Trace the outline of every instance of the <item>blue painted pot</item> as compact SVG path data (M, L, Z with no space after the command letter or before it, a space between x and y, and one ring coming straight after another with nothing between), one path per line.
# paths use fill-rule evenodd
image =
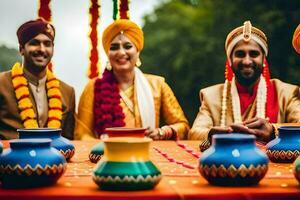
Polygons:
M97 143L94 147L93 145L91 152L89 154L89 160L93 163L97 163L102 157L104 153L104 143L102 142Z
M53 147L60 151L64 157L68 160L72 158L75 153L75 148L73 144L67 139L61 136L61 129L43 128L36 128L32 129L17 129L18 134L19 132L19 137L20 139L39 138L48 138L52 140L51 145Z
M3 188L21 188L36 187L50 185L54 184L61 177L65 171L67 166L65 158L61 154L61 153L51 146L51 139L17 139L10 141L10 148L4 150L0 157L0 180Z
M212 144L210 148L203 152L202 156L199 160L199 171L202 176L211 184L215 185L232 186L242 186L253 185L258 184L260 180L264 177L268 169L268 159L266 155L260 149L256 147L255 142L255 136L236 133L232 134L223 134L213 135Z
M274 162L283 163L291 163L295 161L296 159L300 154L300 126L285 126L278 128L279 134L274 140L270 141L267 145L267 150L266 152L270 160Z

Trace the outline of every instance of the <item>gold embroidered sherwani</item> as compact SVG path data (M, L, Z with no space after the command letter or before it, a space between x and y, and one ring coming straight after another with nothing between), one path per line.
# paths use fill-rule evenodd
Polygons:
M200 90L200 101L201 105L197 116L190 131L188 135L188 139L197 140L207 140L209 130L214 126L220 126L222 93L224 84L219 84ZM299 87L291 84L285 83L277 79L270 80L273 82L276 89L279 106L279 110L277 123L300 123L300 94ZM226 121L226 125L229 125L233 123L233 117L231 101L231 95L226 95L230 98L227 101ZM254 101L253 105L248 109L246 111L243 116L242 115L243 120L249 119L254 117L256 111L255 107L256 101Z
M180 139L186 139L187 133L189 129L188 122L178 102L171 89L165 81L163 77L148 74L144 74L150 85L154 99L155 112L156 118L156 127L160 127L160 117L162 117L165 124L171 126L175 130L177 134ZM88 84L82 94L80 100L78 108L78 113L77 124L75 130L75 138L84 140L93 139L95 138L93 129L94 125L94 115L93 111L94 97L94 92L95 78L88 83ZM133 110L130 109L122 96L121 100L121 106L125 115L125 121L126 127L142 127L141 119L137 103L137 97L133 87L125 91L120 96L126 95L130 99L133 104Z
M0 139L11 139L19 137L16 130L19 128L24 128L22 121L20 117L16 98L14 88L12 82L11 75L11 71L9 71L0 73ZM74 126L75 120L74 116L75 114L75 92L73 88L60 80L60 89L62 96L62 108L63 112L62 117L62 135L70 139L73 139ZM37 102L35 102L32 91L29 86L30 95L30 99L33 105L33 110L37 115ZM30 82L38 81L36 80L32 80L33 76L27 80ZM46 127L48 122L44 122L46 123L41 127Z

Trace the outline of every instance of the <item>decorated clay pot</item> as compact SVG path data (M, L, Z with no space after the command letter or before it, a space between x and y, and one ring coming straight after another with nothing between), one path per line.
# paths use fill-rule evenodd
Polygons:
M255 142L255 136L236 133L232 134L223 134L213 135L212 143L211 147L204 151L200 159L199 164L199 172L210 184L217 185L242 186L258 184L260 180L264 177L268 169L268 158L261 150L256 147Z
M149 145L152 140L148 138L120 137L110 138L104 139L104 154L103 158L99 161L93 173L93 179L96 184L103 190L139 190L150 189L154 187L160 181L161 177L161 172L157 168L151 161L149 155Z
M285 163L291 163L295 161L296 159L300 154L300 126L283 126L279 128L278 129L279 135L274 140L270 141L267 145L267 150L266 152L270 160L274 162Z
M4 188L19 188L36 187L50 185L54 184L62 175L65 172L67 164L65 159L58 150L50 146L51 144L51 139L17 139L10 141L10 148L4 150L0 157L0 180Z
M114 127L112 128L106 128L104 132L106 133L108 137L142 137L140 138L144 137L144 134L146 130L146 128L134 128L118 127Z
M53 147L60 151L64 156L67 160L70 160L73 156L75 152L75 148L73 144L67 139L61 136L61 129L43 128L36 128L34 129L17 129L19 136L20 139L37 138L48 138L52 140L51 145Z
M104 153L104 146L103 142L100 142L98 143L94 146L93 147L89 155L89 160L94 163L96 163L100 160Z

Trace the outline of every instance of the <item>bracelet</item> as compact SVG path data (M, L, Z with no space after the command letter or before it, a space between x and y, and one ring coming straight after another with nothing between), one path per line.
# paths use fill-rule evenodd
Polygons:
M161 128L158 128L158 133L160 137L163 137L164 135L164 133Z

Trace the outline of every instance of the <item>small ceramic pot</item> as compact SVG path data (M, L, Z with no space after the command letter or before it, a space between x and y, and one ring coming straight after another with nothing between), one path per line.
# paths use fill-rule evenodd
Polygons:
M295 161L296 159L300 154L300 126L285 126L278 128L279 135L273 140L268 143L266 152L270 160L274 162L283 163L291 163Z
M53 147L60 151L68 161L72 158L75 153L75 148L73 144L67 139L61 136L61 129L43 128L36 128L34 129L17 129L18 134L19 132L19 137L20 139L37 138L48 138L52 140L51 145Z
M103 158L99 161L93 173L93 179L96 184L103 190L140 190L151 189L157 185L161 178L161 172L157 168L151 161L149 155L149 145L152 140L148 138L115 137L113 138L108 138L104 140L104 154Z
M65 171L67 166L65 158L61 154L61 153L51 146L51 139L17 139L10 141L10 148L4 150L0 157L0 180L4 188L19 188L36 187L50 185L54 184L62 175Z
M232 134L223 134L213 135L212 139L212 143L211 147L204 151L199 161L199 172L210 184L217 185L240 186L254 185L259 183L259 182L265 175L268 169L268 158L261 150L256 147L255 142L255 136L236 133Z
M94 146L93 147L89 155L89 159L92 163L96 163L100 160L104 153L104 146L103 142L100 142Z
M112 128L106 128L104 132L106 133L108 137L139 137L143 138L146 130L146 128L134 128L118 127L114 127Z

